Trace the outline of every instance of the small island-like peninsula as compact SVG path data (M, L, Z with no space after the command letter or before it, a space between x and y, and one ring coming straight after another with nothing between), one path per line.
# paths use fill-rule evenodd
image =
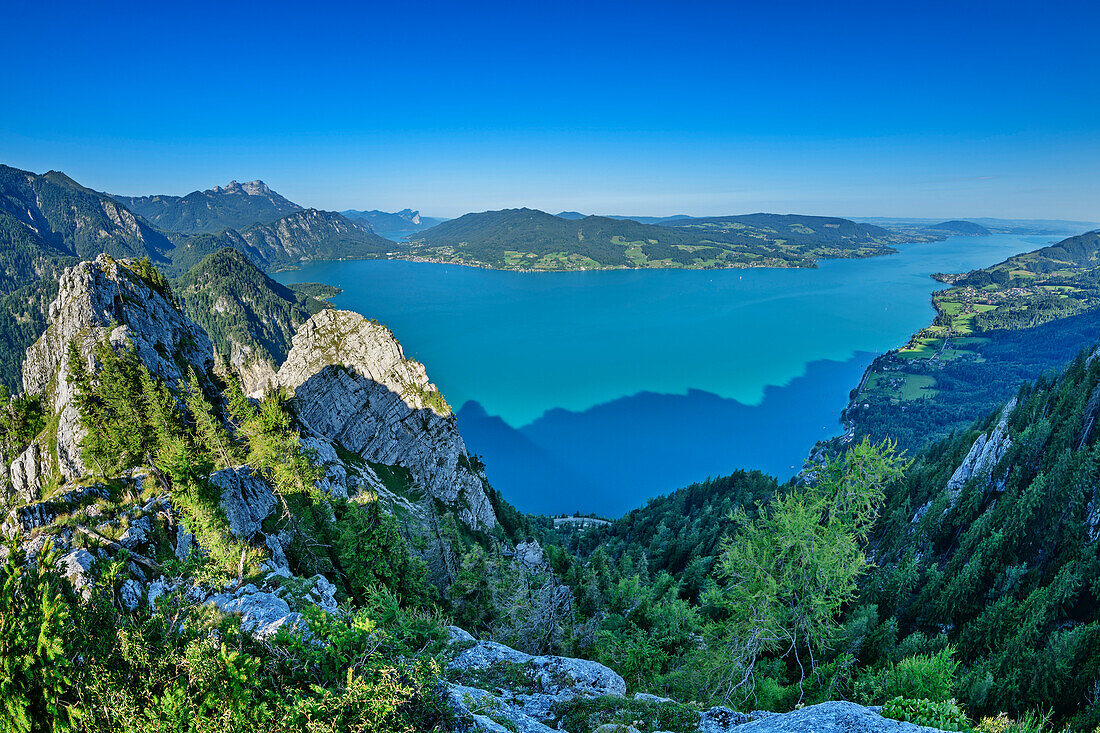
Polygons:
M942 222L926 227L926 230L934 234L973 236L989 236L993 233L984 226L973 222L962 220L952 220Z
M658 225L623 218L583 215L566 211L556 216L536 209L522 208L468 214L409 236L409 248L389 255L412 260L520 271L542 271L655 268L698 269L768 267L815 267L818 259L868 257L895 252L891 245L942 238L934 235L902 234L879 227L839 218L793 215L761 214L703 218L678 217Z

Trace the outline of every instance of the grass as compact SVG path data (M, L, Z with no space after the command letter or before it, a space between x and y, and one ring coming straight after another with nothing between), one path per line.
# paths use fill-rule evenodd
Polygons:
M367 461L367 463L390 492L415 501L419 499L413 488L413 478L411 473L407 468L400 466L393 466L385 464Z
M912 348L907 347L903 349L899 350L899 355L909 358L930 358L938 352L943 340L942 338L929 338L918 338Z
M899 392L902 400L913 400L933 397L936 393L934 389L936 382L935 378L930 375L906 375L904 382L900 388Z

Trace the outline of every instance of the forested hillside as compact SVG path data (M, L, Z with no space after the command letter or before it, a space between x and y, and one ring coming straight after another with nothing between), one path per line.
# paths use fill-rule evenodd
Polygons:
M1037 378L1046 370L1059 369L1081 348L1095 340L1100 323L1100 232L1089 232L969 273L933 275L952 287L933 293L933 304L938 314L932 324L914 335L905 347L877 357L844 414L849 439L868 435L877 440L890 435L912 452L963 428L1011 396L1022 382Z
M218 234L172 235L176 247L172 254L172 272L180 273L188 270L208 255L227 247L242 251L258 266L268 271L295 266L303 261L349 259L359 259L381 256L399 246L376 234L367 226L356 223L337 213L307 208L282 217L268 224L254 224L239 230L227 230Z
M295 329L317 312L331 306L315 297L289 289L268 277L238 250L227 248L208 256L174 283L174 289L185 312L206 330L219 353L229 359L243 379L248 393L263 388L286 358Z
M760 214L709 219L674 218L657 225L625 218L556 216L532 209L515 209L468 214L411 236L414 257L437 261L518 270L559 270L650 267L670 268L757 267L809 267L822 257L865 257L892 252L890 244L911 240L875 226L833 218Z

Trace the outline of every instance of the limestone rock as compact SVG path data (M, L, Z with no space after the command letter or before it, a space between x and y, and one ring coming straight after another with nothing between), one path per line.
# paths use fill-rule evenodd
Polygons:
M788 713L769 716L737 726L737 733L802 733L806 731L817 733L925 733L936 730L882 717L871 709L851 702L835 701L805 707Z
M516 730L522 733L559 733L525 712L523 708L514 704L502 697L481 689L455 684L447 684L447 699L460 721L464 719L476 730L488 733L511 733Z
M174 385L186 376L180 365L194 365L201 375L213 366L213 348L206 333L121 262L101 254L95 260L82 262L66 270L60 278L58 296L49 308L49 325L45 333L27 351L23 371L24 390L30 394L43 394L50 409L61 414L57 430L58 469L67 480L86 473L79 447L83 432L73 400L73 387L68 381L69 363L68 344L75 343L82 358L92 365L94 345L105 338L117 349L133 344L140 359L153 374Z
M743 724L749 722L750 718L747 714L735 711L725 707L714 707L701 714L697 730L701 733L726 733Z
M89 574L96 558L86 550L81 548L72 551L61 557L59 561L59 567L62 573L72 584L74 588L86 598L90 596L92 581Z
M326 310L313 316L295 334L291 351L278 373L279 384L293 392L298 415L315 432L370 461L408 468L417 484L435 498L455 508L463 521L475 528L491 528L497 520L485 487L484 477L473 466L454 419L420 363L406 359L400 345L388 329L349 311Z
M537 541L533 540L529 542L522 542L518 544L515 549L515 560L529 569L536 569L543 566L546 562L545 553Z
M47 454L36 439L25 449L23 453L12 462L9 471L9 478L13 493L22 501L28 503L36 501L41 495L44 483L48 480L49 472L49 465L47 461Z
M177 559L181 561L187 560L196 545L193 535L182 522L177 524L176 538L174 552Z
M136 580L131 578L124 581L119 592L119 598L124 607L131 611L135 611L139 607L141 600L141 584Z
M285 626L288 630L305 627L301 614L292 611L287 601L274 593L260 591L255 585L247 584L234 593L218 594L206 600L227 613L241 614L241 628L261 638L272 636Z
M49 525L60 515L69 513L98 499L108 498L109 494L108 488L100 484L71 488L60 493L48 500L36 502L17 507L11 510L0 528L0 532L5 536L12 536L19 531L26 532Z
M147 542L152 530L150 520L146 515L136 520L132 521L126 530L118 540L119 544L128 549L133 549Z
M277 499L267 483L254 475L248 466L219 470L209 476L210 483L221 489L221 505L226 514L231 531L234 535L246 539L253 537L260 530L263 520L267 518L276 507Z
M1014 397L1003 409L999 420L992 433L979 435L964 460L956 469L947 484L946 489L950 494L953 505L964 485L973 478L990 479L994 469L1013 443L1008 435L1008 419L1016 405L1016 400Z
M644 702L665 703L674 702L671 698L664 697L646 693L636 693L633 699Z
M449 663L448 668L455 671L484 670L500 664L524 665L530 669L539 690L545 694L556 695L567 690L573 696L625 695L626 685L622 677L604 665L589 660L552 656L536 656L527 654L498 643L480 640L476 645L462 651Z

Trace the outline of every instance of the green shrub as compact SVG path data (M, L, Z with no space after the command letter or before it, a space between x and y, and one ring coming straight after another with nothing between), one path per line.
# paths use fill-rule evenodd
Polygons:
M1029 711L1021 718L1017 720L1010 719L1007 714L1002 713L995 717L984 717L974 729L979 733L1047 733L1052 730L1051 724L1052 712L1040 713Z
M57 556L49 551L41 553L36 564L27 565L17 542L8 545L8 558L0 569L0 733L26 733L37 728L36 722L46 720L55 721L52 728L66 731L78 716L63 701L64 692L70 685L70 667L63 633L67 625L70 609L60 585L59 576L53 566Z
M900 697L911 699L926 699L939 702L951 699L954 695L957 680L956 676L959 664L953 657L954 648L948 647L932 655L917 655L905 658L894 665L887 674L884 691L886 698Z
M896 696L883 706L882 715L888 718L934 728L945 731L959 731L966 732L972 730L968 718L954 700L936 701L925 699L910 699Z
M606 723L632 725L642 730L671 731L678 733L694 733L699 723L699 712L687 706L675 703L658 703L607 696L592 698L578 698L567 702L555 704L553 710L555 718L550 727L581 733L587 733Z

